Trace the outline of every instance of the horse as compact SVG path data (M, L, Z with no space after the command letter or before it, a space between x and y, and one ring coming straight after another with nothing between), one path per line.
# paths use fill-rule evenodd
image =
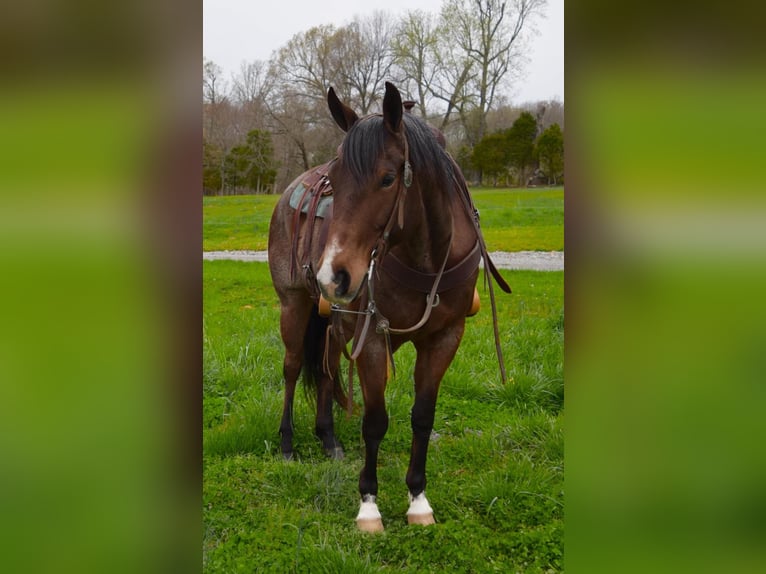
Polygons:
M481 233L478 216L459 167L444 148L443 141L426 122L404 111L401 95L393 84L386 82L381 114L360 117L340 100L331 86L326 99L332 117L345 134L335 159L299 177L283 194L272 215L269 239L269 266L281 306L280 328L285 350L284 366L285 392L280 432L283 457L292 459L292 404L297 380L303 367L305 379L317 387L316 432L328 457L343 458L343 448L333 433L332 398L351 411L353 367L357 368L363 399L362 435L365 445L365 461L359 477L360 508L355 521L361 531L379 532L384 529L377 503L377 463L380 444L388 429L388 418L384 396L395 353L405 342L412 342L416 351L410 461L405 479L409 497L408 524L434 525L433 510L425 494L427 454L440 384L460 345L467 317L477 311L476 285L481 259L504 291L511 291L490 261ZM314 224L320 200L331 189L332 202L321 223ZM344 352L349 359L349 393L345 394L339 367ZM495 337L503 381L505 377L496 322ZM308 193L296 204L296 187L313 189ZM490 295L495 319L496 315L490 279ZM346 345L353 339L350 355Z

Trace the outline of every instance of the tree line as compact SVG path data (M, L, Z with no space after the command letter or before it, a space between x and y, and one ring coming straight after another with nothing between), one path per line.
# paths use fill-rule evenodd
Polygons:
M300 173L333 157L343 136L331 120L325 100L329 85L361 115L379 111L385 81L392 81L413 104L411 113L418 114L445 133L449 149L470 179L477 183L525 184L536 177L555 184L561 181L563 169L563 103L559 101L533 102L517 107L510 106L508 95L522 77L527 39L546 6L546 0L444 0L439 14L415 10L396 18L384 11L357 18L342 26L320 25L295 35L266 61L243 62L238 71L227 77L215 62L203 61L203 186L206 194L259 193L279 192Z

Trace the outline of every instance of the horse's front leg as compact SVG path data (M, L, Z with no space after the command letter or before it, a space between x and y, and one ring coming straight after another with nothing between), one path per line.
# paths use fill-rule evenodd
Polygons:
M360 474L359 489L361 500L360 509L356 520L359 530L370 532L380 532L384 529L381 515L378 509L376 500L378 491L377 470L377 463L380 444L387 431L389 421L385 403L385 391L387 375L385 348L379 348L371 340L358 360L358 368L364 403L364 413L362 425L362 433L365 444L365 462Z
M464 323L461 323L443 331L438 335L416 343L417 356L415 368L415 399L411 415L412 436L411 455L406 480L409 492L408 524L434 525L433 511L425 495L426 479L426 462L430 436L433 428L437 399L440 383L456 352L463 333Z

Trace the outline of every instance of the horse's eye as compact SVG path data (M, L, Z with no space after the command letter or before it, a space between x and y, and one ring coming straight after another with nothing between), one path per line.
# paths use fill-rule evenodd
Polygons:
M385 188L389 187L394 183L395 179L395 175L393 174L386 174L383 179L381 183L381 186Z

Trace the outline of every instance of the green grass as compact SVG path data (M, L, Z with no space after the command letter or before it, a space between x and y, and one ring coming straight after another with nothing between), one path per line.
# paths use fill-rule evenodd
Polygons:
M514 251L529 250L552 251L560 251L564 249L563 216L564 205L563 201L564 193L563 188L517 189L501 189L473 188L471 192L480 215L482 229L489 250Z
M236 196L203 196L203 251L224 250L266 250L267 244L269 223L274 206L279 199L279 195L240 195Z
M302 393L297 393L295 408L295 444L301 462L286 463L280 459L278 431L282 397L282 347L278 332L279 309L266 264L214 260L204 263L204 522L203 561L205 572L554 572L562 569L563 529L563 273L502 271L515 293L498 297L503 346L511 382L501 385L495 356L488 299L482 288L483 310L468 322L463 343L442 384L428 460L428 494L438 524L428 528L406 525L407 491L404 481L409 455L414 351L407 345L396 354L397 376L390 381L386 397L391 426L382 444L379 465L379 504L387 531L381 535L365 535L356 531L354 520L358 507L357 480L364 459L359 416L348 419L336 409L336 432L347 448L345 461L326 461L313 434L314 412Z
M563 188L519 189L500 189L476 188L471 190L476 205L480 212L482 227L489 250L507 251L534 250L551 251L564 249L563 216ZM204 251L219 250L266 250L269 223L277 195L250 195L246 196L203 197L203 247Z

